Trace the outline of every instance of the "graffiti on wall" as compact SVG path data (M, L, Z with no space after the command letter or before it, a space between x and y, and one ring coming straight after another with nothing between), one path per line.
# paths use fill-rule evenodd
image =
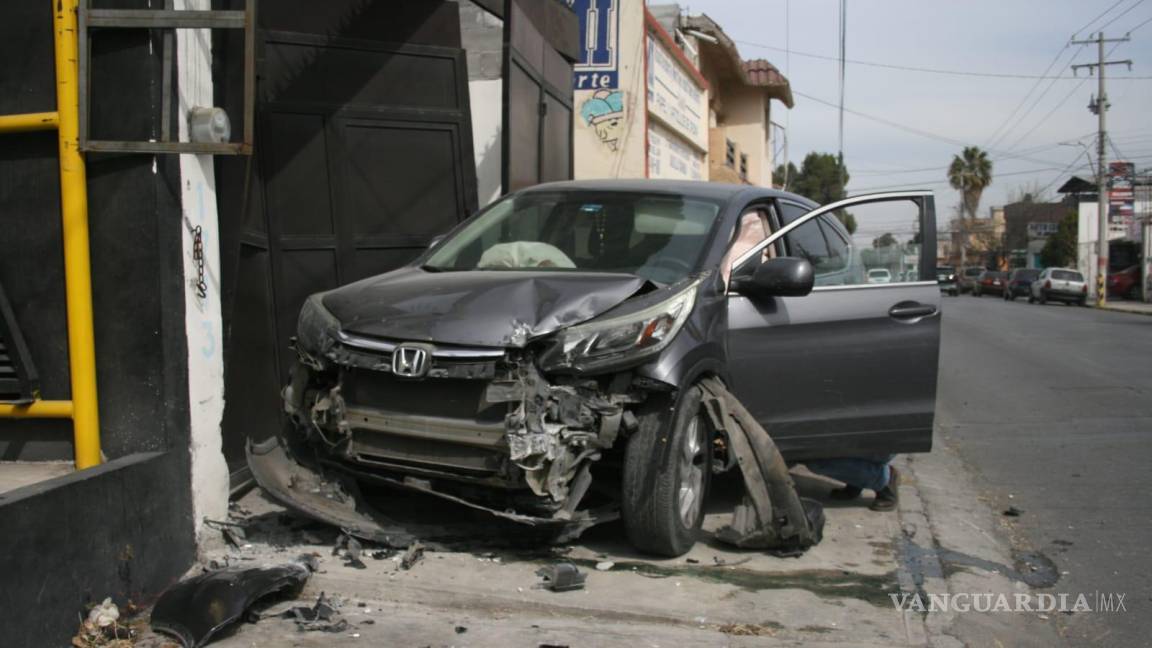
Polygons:
M624 123L624 96L621 90L598 90L582 103L580 113L583 120L589 127L593 128L599 140L613 152L618 151Z

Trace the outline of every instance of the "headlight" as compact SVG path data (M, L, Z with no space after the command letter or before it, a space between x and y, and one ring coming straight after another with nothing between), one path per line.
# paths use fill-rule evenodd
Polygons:
M311 296L305 301L299 316L297 326L297 344L299 348L313 355L321 355L327 352L334 341L334 335L339 329L339 322L324 306L322 302L323 293L318 293Z
M607 319L595 320L563 330L557 336L555 344L542 359L542 363L547 369L568 368L586 370L609 364L633 360L657 353L666 347L680 330L693 308L699 281L695 281L669 299L637 312Z

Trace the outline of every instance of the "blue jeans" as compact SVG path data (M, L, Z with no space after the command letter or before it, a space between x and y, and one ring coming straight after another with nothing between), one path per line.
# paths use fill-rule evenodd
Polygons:
M877 491L883 489L889 482L891 470L888 464L894 456L867 458L844 458L804 461L804 465L812 472L844 483L850 486Z

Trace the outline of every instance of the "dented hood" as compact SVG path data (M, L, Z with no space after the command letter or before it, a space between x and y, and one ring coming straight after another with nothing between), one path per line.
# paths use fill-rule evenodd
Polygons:
M627 274L541 271L474 271L430 272L417 268L406 268L348 285L327 293L322 303L340 323L341 329L349 333L392 339L481 346L522 346L530 339L594 318L650 286L646 279Z

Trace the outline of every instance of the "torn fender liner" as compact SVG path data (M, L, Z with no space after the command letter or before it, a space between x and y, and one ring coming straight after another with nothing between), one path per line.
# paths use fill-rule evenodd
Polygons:
M799 497L786 464L768 433L718 379L710 378L702 382L704 402L713 426L726 437L743 475L747 492L742 502L736 507L731 524L720 529L715 536L718 540L743 548L766 549L779 555L795 556L821 541L824 524L823 509L819 502Z
M185 648L198 648L209 643L216 634L229 625L242 619L254 605L274 595L293 598L300 593L311 572L305 564L288 563L279 566L244 569L226 569L202 574L171 586L161 595L152 612L150 623L153 629L179 639Z
M323 303L346 332L390 339L492 347L523 347L528 340L596 317L653 284L630 274L500 270L476 271L430 272L416 268L406 268L357 282L324 294Z

